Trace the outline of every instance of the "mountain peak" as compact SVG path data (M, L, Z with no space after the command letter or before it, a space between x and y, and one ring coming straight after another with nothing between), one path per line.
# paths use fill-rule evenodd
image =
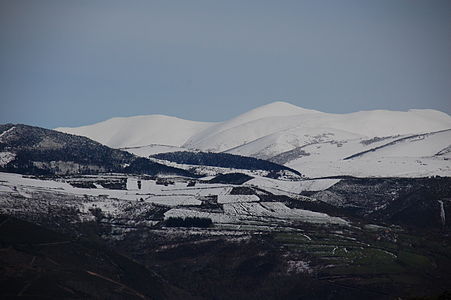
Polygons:
M320 113L319 111L305 109L289 103L281 101L277 101L258 107L240 115L230 121L235 125L244 123L264 118L271 117L278 117L299 115L303 114Z
M258 107L245 114L253 113L251 114L260 114L264 117L273 116L286 116L302 114L309 113L317 113L320 111L311 110L300 107L287 102L280 101L276 101L271 103Z

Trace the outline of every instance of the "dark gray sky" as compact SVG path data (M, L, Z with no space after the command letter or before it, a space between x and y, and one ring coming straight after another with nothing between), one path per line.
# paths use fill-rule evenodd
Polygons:
M72 0L0 0L0 123L17 122L47 127L86 125L112 117L160 113L199 121L220 121L272 101L286 101L302 107L338 113L372 109L406 110L410 108L432 108L451 113L451 0L404 0L256 1L234 0L220 1L208 0L204 1Z

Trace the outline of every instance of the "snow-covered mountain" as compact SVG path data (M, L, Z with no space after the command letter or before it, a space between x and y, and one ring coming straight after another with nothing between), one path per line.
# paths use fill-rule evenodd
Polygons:
M86 136L114 148L129 148L128 151L144 156L160 152L177 151L186 149L216 152L223 152L273 160L288 165L305 173L305 169L313 169L307 176L351 175L372 176L389 176L394 172L403 176L440 175L451 176L451 164L448 158L451 141L451 121L449 114L430 109L402 111L389 111L385 110L363 111L345 114L334 114L305 109L285 102L275 102L257 108L224 122L213 123L189 121L173 117L154 115L112 119L92 125L75 128L57 128L56 130L68 133ZM380 171L374 172L375 166L365 168L366 162L383 161L389 159L387 163L381 162ZM396 161L409 167L398 169ZM411 164L421 158L429 161ZM418 171L418 165L429 166ZM363 155L353 156L363 151Z
M67 133L85 136L113 148L122 148L144 146L154 144L170 146L181 146L192 136L210 127L215 123L199 122L184 120L179 118L162 115L149 115L145 116L139 116L114 118L91 125L73 128L58 128L55 130Z

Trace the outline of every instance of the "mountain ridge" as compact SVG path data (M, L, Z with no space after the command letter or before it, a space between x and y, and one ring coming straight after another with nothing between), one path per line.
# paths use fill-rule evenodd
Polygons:
M291 167L296 166L302 173L302 166L291 161L301 158L305 161L313 158L318 159L313 152L317 152L310 145L322 147L328 143L337 146L328 152L320 151L323 161L334 159L340 160L370 149L365 141L400 138L431 133L451 129L451 115L432 109L411 109L407 111L373 110L339 114L328 113L302 108L289 103L277 101L256 108L223 122L200 122L184 120L180 118L156 115L134 117L113 119L91 125L73 128L59 128L55 130L86 136L112 147L125 149L140 156L146 157L157 153L170 152L176 147L176 151L195 151L227 153L271 160L271 158L292 151L284 160ZM448 161L434 162L436 166L443 164L446 168L436 174L451 174L451 166ZM308 155L295 156L296 150L304 147L310 148ZM419 153L418 157L429 156L430 150L425 148L425 153ZM357 175L350 172L342 175ZM440 142L444 149L451 144L444 145ZM437 145L431 144L434 151ZM134 120L145 120L140 123ZM157 144L161 146L145 146ZM387 155L386 150L381 155ZM337 151L342 154L334 155Z
M44 175L95 174L108 172L123 173L144 173L149 175L166 174L172 174L193 177L196 176L188 171L163 165L135 155L131 153L108 147L86 137L69 134L39 127L20 124L2 124L0 128L0 171L23 174Z
M181 146L201 140L203 140L235 127L252 123L267 118L297 118L302 115L305 119L320 116L326 119L315 126L328 127L324 125L336 122L342 122L343 120L334 121L334 118L347 119L351 117L358 117L354 122L363 123L370 120L379 119L384 116L391 121L395 120L400 124L400 116L405 121L410 117L422 121L422 125L433 120L437 123L424 131L426 132L451 128L451 117L446 113L431 109L410 109L406 111L374 110L367 110L342 114L335 114L306 109L284 102L278 101L255 108L224 122L204 122L187 120L176 117L156 114L127 117L117 117L89 125L77 127L59 127L54 130L80 135L84 135L112 147L122 148L156 144L172 146ZM152 130L152 126L165 126L171 124L173 128L164 128L174 136L181 127L189 127L182 132L178 132L176 142L160 142L161 136L146 136L150 139L138 144L129 140L117 142L113 137L124 131L115 132L117 123L139 130L143 125L135 123L138 120L156 124L147 124L147 130ZM417 133L419 125L410 132L405 128L391 129L402 133ZM350 127L352 133L357 127L366 127L348 125L346 123L340 127ZM112 131L109 138L96 137L99 133L108 137L107 130ZM167 123L161 124L163 119ZM357 130L362 134L362 129ZM290 123L287 127L293 127ZM127 126L126 121L131 124ZM367 136L375 135L371 133ZM167 137L167 133L162 135ZM184 137L179 139L180 135Z

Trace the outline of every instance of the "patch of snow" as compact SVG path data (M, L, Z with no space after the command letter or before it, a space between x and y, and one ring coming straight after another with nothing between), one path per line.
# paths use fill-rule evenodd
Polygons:
M190 149L188 149L179 147L164 145L155 144L151 144L151 145L132 147L120 148L120 150L123 150L142 157L148 157L152 155L160 153L175 152L186 151Z
M444 208L444 204L442 200L438 200L438 201L440 205L440 214L442 225L445 226L446 222L446 216Z
M16 156L15 153L9 152L0 152L0 167L4 167L10 162L14 160Z
M366 158L371 158L375 159L381 157L432 157L444 149L451 145L451 129L448 130L425 134L404 137L389 143L385 146L379 146L377 150L367 152L362 155Z
M4 131L5 132L0 133L0 142L2 142L2 137L8 134L14 130L15 128L15 126L14 126L10 128L9 129Z
M287 272L290 273L298 274L301 273L310 273L313 271L310 267L308 262L302 261L297 260L297 261L292 260L288 260L287 263Z
M325 190L340 182L340 179L317 179L315 180L305 180L301 181L301 190L304 191L320 191Z
M382 157L375 159L369 159L362 157L350 160L329 160L325 157L323 161L307 161L299 159L289 163L288 166L301 171L306 177L314 178L328 176L345 176L368 177L425 177L437 175L442 176L451 176L451 161L445 157L437 157L424 157L420 158L414 157Z
M174 217L195 217L210 218L214 223L221 224L251 224L258 222L276 220L279 222L296 221L320 224L333 224L343 226L347 226L349 222L337 217L332 217L326 214L299 209L291 209L287 207L282 203L278 202L237 202L233 203L223 203L224 213L218 212L205 211L197 209L181 208L173 208L165 213L165 218Z
M194 196L176 196L170 195L172 196L149 196L142 199L146 202L169 206L173 206L186 205L184 206L193 205L199 205L202 203L199 199L198 201Z
M34 191L43 192L56 192L71 195L102 197L113 199L132 201L137 201L142 199L148 202L171 206L182 205L200 205L201 201L196 199L196 194L202 194L197 191L192 191L192 193L180 192L182 193L173 192L169 189L164 189L165 187L160 185L156 185L154 180L153 182L147 181L147 190L139 193L135 191L107 189L95 184L96 188L77 188L64 181L46 180L22 177L22 175L9 173L0 173L0 186L3 186L12 188L25 197L31 197L30 193Z
M302 191L321 191L327 189L340 181L340 179L317 179L296 181L280 180L264 177L257 176L245 183L245 186L255 186L266 190L274 194L279 195L295 196L299 195Z
M257 176L250 180L245 183L246 186L257 187L262 188L274 194L279 195L285 195L289 196L295 194L295 195L299 194L302 190L301 183L300 181L285 181L269 178Z
M134 177L128 177L127 180L126 185L126 189L130 191L131 190L138 191L138 179Z
M217 202L220 204L228 203L245 202L257 202L259 201L259 197L255 195L218 195L218 197Z

